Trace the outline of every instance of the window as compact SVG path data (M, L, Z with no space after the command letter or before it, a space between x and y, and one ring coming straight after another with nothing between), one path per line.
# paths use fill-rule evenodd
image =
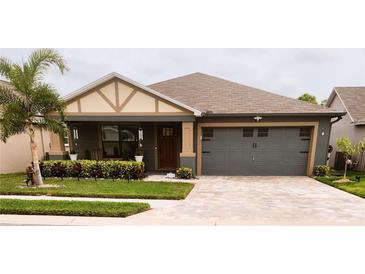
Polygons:
M258 128L258 137L268 137L269 129L267 128Z
M77 128L73 128L73 132L72 130L73 134L73 136L74 140L75 140L79 139L78 130Z
M213 132L214 134L213 128L203 128L203 137L206 138L212 138L213 136Z
M69 139L68 134L66 131L63 136L63 141L65 146L69 146Z
M255 129L251 128L243 128L243 137L253 137L253 130Z
M103 157L108 158L121 158L125 160L129 160L133 158L137 144L137 138L136 140L137 132L137 127L130 127L114 125L109 125L107 126L102 126L102 133L103 153Z
M176 133L174 128L162 128L162 136L166 137L170 137L175 136Z
M307 127L303 128L300 128L299 132L299 136L302 137L310 137L311 135L311 128Z

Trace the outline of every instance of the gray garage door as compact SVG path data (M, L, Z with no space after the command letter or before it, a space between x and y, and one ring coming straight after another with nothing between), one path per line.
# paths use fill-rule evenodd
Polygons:
M202 175L306 175L308 151L310 139L311 128L203 128L202 151Z

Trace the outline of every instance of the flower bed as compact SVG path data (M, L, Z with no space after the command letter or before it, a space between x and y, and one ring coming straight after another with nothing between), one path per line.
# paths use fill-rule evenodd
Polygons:
M70 160L50 160L41 162L41 172L43 177L58 177L63 178L63 177L86 178L101 178L124 179L142 179L144 172L144 163L141 162L110 160L105 161L87 160L78 160L74 161Z

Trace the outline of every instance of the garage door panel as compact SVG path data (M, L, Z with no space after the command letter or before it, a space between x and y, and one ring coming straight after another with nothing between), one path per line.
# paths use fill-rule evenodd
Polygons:
M308 157L309 137L300 136L300 128L275 128L261 129L259 135L259 128L254 128L252 137L243 137L243 128L214 128L214 133L210 141L203 141L203 151L210 151L202 154L202 173L208 175L305 175Z

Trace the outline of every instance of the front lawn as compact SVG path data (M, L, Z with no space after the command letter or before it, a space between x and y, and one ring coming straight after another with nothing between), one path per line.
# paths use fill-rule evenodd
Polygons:
M73 178L66 178L62 180L58 178L48 178L44 180L44 184L50 185L59 187L38 188L26 187L24 181L26 175L18 173L19 174L6 174L0 175L0 195L42 195L57 196L80 197L92 197L115 198L129 198L152 199L184 199L190 192L194 185L190 183L170 182L159 182L137 181L115 180L114 182L110 179L99 179L96 181L93 179L80 179L80 182Z
M148 203L112 202L102 202L80 201L43 200L32 200L10 199L0 199L0 214L36 215L52 215L75 216L87 216L110 217L125 217L145 211L151 208Z
M326 177L315 177L315 179L319 181L324 183L342 190L364 198L365 198L365 174L355 171L349 171L348 174L347 178L348 178L354 182L348 183L337 183L333 181L335 181L342 178L343 176L343 172L339 171L332 171L330 176ZM361 177L360 182L355 182L355 175L360 175Z

